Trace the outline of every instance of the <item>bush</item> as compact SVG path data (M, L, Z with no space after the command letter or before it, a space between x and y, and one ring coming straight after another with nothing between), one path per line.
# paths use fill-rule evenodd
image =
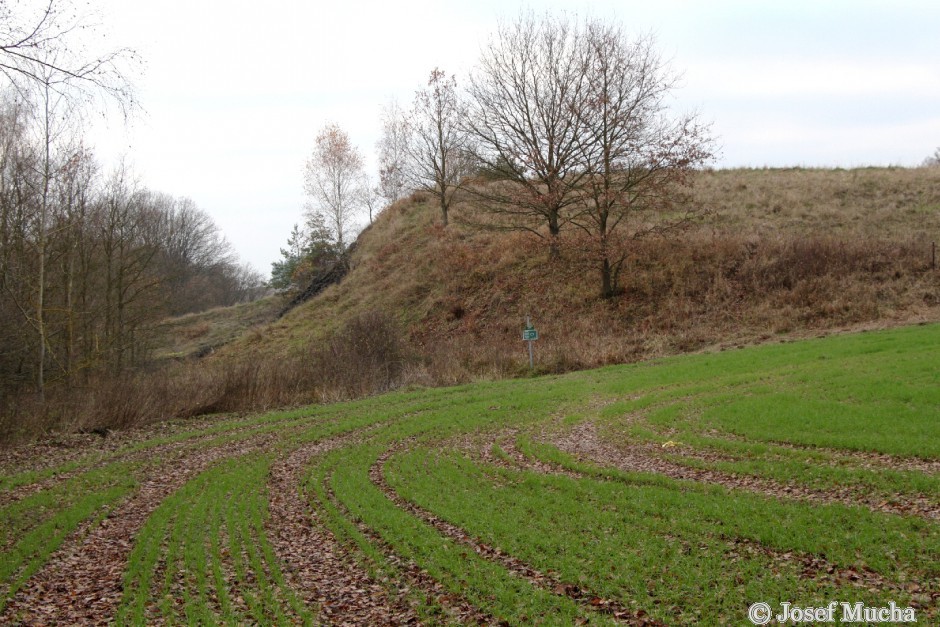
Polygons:
M325 346L314 351L311 360L321 374L321 384L330 396L337 395L342 398L352 398L385 392L400 384L405 362L405 348L400 327L388 314L377 311L370 311L352 318L333 337Z

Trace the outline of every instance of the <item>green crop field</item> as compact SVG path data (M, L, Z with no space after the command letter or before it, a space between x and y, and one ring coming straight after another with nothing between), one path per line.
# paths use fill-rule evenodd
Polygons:
M922 625L940 620L940 325L930 325L695 355L578 373L427 390L411 390L349 403L319 406L257 416L219 416L83 446L48 447L28 463L10 456L0 478L0 623L63 623L109 620L122 624L166 623L213 624L425 623L592 624L747 624L748 608L754 602L818 607L837 602L914 608Z

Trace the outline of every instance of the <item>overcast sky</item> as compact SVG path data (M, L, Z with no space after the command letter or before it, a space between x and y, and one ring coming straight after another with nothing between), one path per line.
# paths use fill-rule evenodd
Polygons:
M101 3L103 17L115 45L135 47L146 63L136 82L145 112L127 130L116 123L92 137L105 164L124 152L141 182L152 189L190 198L213 216L242 258L267 275L294 222L301 221L303 169L319 128L333 121L345 129L373 166L381 106L393 98L406 105L436 65L462 78L478 57L481 46L501 19L512 19L524 8L561 10L621 21L632 32L654 34L660 50L685 77L675 96L676 110L695 111L712 124L722 150L717 167L917 165L940 144L940 1L743 0L698 2L617 0L520 2L515 0L257 1L162 0L158 2L92 0Z

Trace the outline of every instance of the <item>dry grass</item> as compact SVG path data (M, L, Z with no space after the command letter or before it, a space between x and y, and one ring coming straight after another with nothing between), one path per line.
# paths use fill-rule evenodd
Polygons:
M916 239L928 234L935 239L940 237L940 168L866 168L846 170L796 168L792 169L755 169L721 170L702 174L696 183L696 200L714 211L713 227L720 230L739 228L759 236L768 236L783 232L794 234L811 234L826 233L839 236L889 237L899 239Z
M43 404L27 394L0 410L0 441L14 441L52 430L96 432L147 424L162 420L225 412L262 411L274 408L344 400L377 394L400 386L409 358L400 327L386 314L373 311L351 318L326 341L309 345L306 350L285 357L255 352L242 358L160 363L147 372L136 372L117 377L101 376L73 388L53 388Z
M780 335L811 334L855 327L939 319L938 273L930 268L930 243L940 239L940 171L933 169L790 170L721 170L701 174L693 201L713 210L709 219L677 239L638 242L624 275L625 295L609 303L598 299L597 272L569 258L552 262L545 245L529 234L477 232L458 226L440 228L434 208L422 197L411 198L386 211L360 241L352 272L345 281L272 325L251 341L254 345L286 356L334 329L345 318L372 307L391 313L405 326L421 364L409 374L415 381L439 384L525 373L528 361L520 332L527 314L532 316L542 335L536 346L541 371L562 371L722 346L765 341ZM569 232L567 250L578 249Z
M268 323L275 318L282 305L281 299L275 296L270 296L260 300L223 308L218 308L165 320L153 331L154 360L181 359L203 356L245 334L251 329Z

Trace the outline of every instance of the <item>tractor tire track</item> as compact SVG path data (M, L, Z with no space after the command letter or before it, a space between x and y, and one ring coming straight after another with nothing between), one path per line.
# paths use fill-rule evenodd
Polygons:
M613 445L602 440L598 435L593 423L583 421L565 434L554 437L550 443L562 450L579 458L599 464L612 466L628 472L646 472L660 474L676 479L716 484L732 489L754 492L781 499L790 499L823 504L839 504L864 507L872 511L900 515L913 515L934 521L940 520L940 505L930 499L913 495L896 494L889 500L883 497L848 487L837 490L811 488L794 482L783 483L769 479L714 470L689 467L663 458L652 445Z
M892 581L867 567L849 568L838 567L823 557L809 553L779 550L748 539L738 538L725 538L728 559L759 556L779 568L785 565L797 565L800 578L815 580L833 585L852 586L862 589L894 590L900 595L907 593L912 594L912 604L918 611L918 616L935 618L940 607L940 580L900 583ZM514 443L518 431L508 430L499 434L490 442L483 443L480 450L464 449L483 461L514 470L526 470L543 474L557 474L580 478L585 475L539 460L533 459L517 449ZM695 548L685 539L673 537L673 541L683 546L685 550L691 551ZM492 456L490 451L494 445L498 445L509 459ZM595 462L617 466L607 460L590 459ZM631 471L641 469L624 467L620 469ZM645 467L641 472L656 472Z
M328 479L324 486L327 497L333 505L340 510L345 518L354 524L359 531L382 553L387 562L401 574L403 581L399 582L399 591L406 592L410 589L419 590L426 598L439 604L446 615L443 620L448 624L456 623L468 625L491 625L503 627L508 624L479 609L465 598L446 589L442 583L438 581L414 562L403 558L374 530L351 514L335 494Z

